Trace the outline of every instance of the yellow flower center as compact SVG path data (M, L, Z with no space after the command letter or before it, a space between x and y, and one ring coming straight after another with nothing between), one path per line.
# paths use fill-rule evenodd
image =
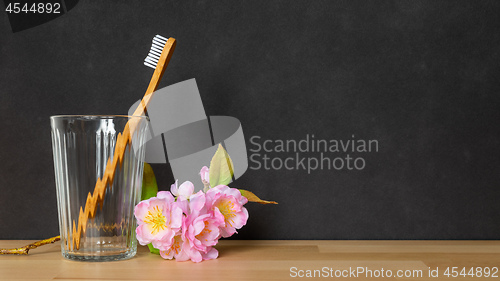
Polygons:
M213 231L209 229L208 228L209 223L206 221L204 221L205 227L199 234L195 236L198 240L200 240L209 241L204 237L207 235L211 233Z
M224 217L227 224L228 223L231 227L234 222L233 218L235 217L234 210L233 212L234 207L234 203L230 200L222 200L217 206L219 210Z
M169 255L173 250L176 256L177 255L180 253L181 249L181 244L182 240L180 236L175 236L174 238L174 242L171 248L169 248L166 252L165 250L166 255Z
M153 229L151 233L152 234L158 233L160 230L164 230L166 227L166 218L162 213L158 206L156 206L152 208L154 209L148 211L148 215L145 218L144 222L151 225L152 229Z

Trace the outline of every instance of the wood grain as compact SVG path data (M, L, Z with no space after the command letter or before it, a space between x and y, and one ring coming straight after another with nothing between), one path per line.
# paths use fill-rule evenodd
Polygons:
M219 259L199 263L170 261L149 253L146 247L139 246L137 257L125 261L96 263L65 260L61 255L59 242L33 250L28 256L0 256L0 280L29 279L52 280L271 280L310 279L312 278L291 278L290 267L306 270L321 269L325 267L343 270L358 267L367 267L372 269L411 270L422 270L426 275L429 268L439 268L439 277L430 279L426 276L419 278L392 278L388 280L495 280L499 278L487 278L467 277L447 278L443 274L446 267L492 267L500 265L500 241L312 241L228 240L221 240L217 246L220 253ZM30 243L31 241L13 241L5 240L0 242L0 248L10 248ZM340 278L344 280L387 280L383 278Z

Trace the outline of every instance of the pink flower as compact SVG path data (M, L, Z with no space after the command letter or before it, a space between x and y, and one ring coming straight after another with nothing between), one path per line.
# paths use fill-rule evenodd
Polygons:
M190 247L193 247L197 250L203 252L207 252L208 247L216 245L220 236L219 226L226 224L222 216L217 217L213 215L213 212L207 212L206 203L206 195L201 191L191 197L189 204L189 211L183 221L182 232L183 240L189 242Z
M174 258L178 261L185 261L190 260L194 262L200 262L205 260L218 258L218 251L210 246L216 245L220 237L219 226L223 221L217 220L210 214L205 212L204 203L205 199L204 192L200 192L192 196L189 205L189 211L190 215L184 217L182 227L182 235L178 235L174 237L174 242L170 248L160 251L160 255L165 259L170 259ZM199 215L201 211L203 214Z
M185 200L179 199L175 202L182 210L185 215L189 215L193 212L201 212L203 208L205 211L205 194L201 191L198 192L198 193L191 195L189 200Z
M218 256L218 252L215 248L211 247L207 248L207 252L201 252L192 247L189 246L189 243L185 242L183 247L183 251L186 255L179 258L175 258L179 261L182 261L189 260L189 259L194 262L200 262L204 260L216 259Z
M182 246L184 243L182 239L181 235L178 235L174 237L173 242L170 247L164 250L160 250L160 254L162 258L167 259L171 259L175 258L179 261L188 260L189 258L185 252L183 252Z
M205 166L204 165L200 171L200 174L202 182L204 186L203 191L205 192L210 188L209 177L209 168Z
M187 215L198 216L202 214L206 213L207 209L206 208L206 196L204 192L200 191L190 197L189 204L187 212L184 213Z
M223 185L220 185L208 190L206 196L207 212L213 212L214 218L219 220L223 219L225 224L220 226L221 235L225 238L231 236L236 233L236 229L239 229L245 225L248 219L248 211L242 206L248 202L247 198L241 195L240 190Z
M209 168L207 166L203 166L200 171L201 180L205 183L205 182L209 183Z
M206 260L214 259L218 257L218 252L215 248L209 247L206 252L201 252L195 249L190 247L188 242L183 241L180 236L175 236L175 241L170 248L165 251L160 251L161 257L165 259L171 259L175 258L178 262L190 260L197 263Z
M200 262L204 260L214 259L218 257L218 252L214 247L221 237L229 237L246 224L248 217L248 212L244 206L248 201L238 190L224 185L219 185L209 190L209 170L205 165L199 173L205 186L206 194L202 190L194 194L194 186L191 182L187 181L178 186L178 181L171 185L171 192L165 191L158 192L157 196L140 202L133 211L139 224L136 230L138 242L143 245L151 243L156 248L160 250L160 255L165 259L175 259L179 261L187 261Z
M182 204L184 212L187 216L183 219L182 230L182 242L183 240L182 251L175 259L179 261L191 259L194 262L200 262L203 260L216 258L218 254L217 250L213 249L212 246L216 245L220 236L220 231L219 226L225 224L222 216L218 217L214 217L212 212L207 212L205 192L199 191L199 192L191 196L189 202L185 201L179 202Z
M181 199L182 200L188 200L191 195L193 194L194 190L194 186L192 182L188 181L183 182L179 187L177 187L178 181L177 179L174 184L171 185L171 191L173 195Z
M190 247L194 248L195 250L203 252L207 252L210 246L216 245L220 237L220 233L219 226L224 225L224 220L220 218L214 217L212 213L208 213L197 216L191 215L186 218L183 227L182 235L184 240L188 242Z
M165 250L170 248L174 242L175 235L179 233L182 226L182 222L183 214L182 209L177 206L172 195L167 191L159 191L157 197L153 197L147 200L142 201L135 207L134 214L138 222L138 225L136 229L137 239L141 245L145 245L152 243L154 247L160 250Z

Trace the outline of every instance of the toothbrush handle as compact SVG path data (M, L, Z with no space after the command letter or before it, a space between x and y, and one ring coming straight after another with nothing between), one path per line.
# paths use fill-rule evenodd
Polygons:
M123 134L118 134L113 157L108 159L103 177L96 182L94 192L88 194L86 203L84 208L80 207L79 217L77 222L73 219L72 237L68 237L68 249L80 249L81 234L85 234L87 222L89 218L94 218L98 203L102 208L107 185L113 182L117 165L122 162L126 147L132 140L132 136L137 124L138 120L130 119L125 126ZM154 92L157 88L160 81L171 58L176 45L176 40L173 38L169 38L163 49L155 70L145 94L140 104L133 114L141 116L145 114L147 106L151 99Z

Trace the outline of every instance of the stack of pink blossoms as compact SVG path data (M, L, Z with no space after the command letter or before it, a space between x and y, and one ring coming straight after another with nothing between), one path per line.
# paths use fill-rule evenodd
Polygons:
M247 223L248 213L244 206L248 201L237 189L223 185L219 185L209 189L205 193L201 191L194 193L194 186L191 182L187 181L178 186L177 181L171 187L171 191L159 191L157 196L140 202L136 207L134 213L138 223L136 231L137 239L142 246L151 243L156 248L160 250L160 255L166 259L174 258L178 261L190 260L196 262L218 258L218 251L213 247L221 237L228 238ZM204 183L208 183L208 167L203 167L200 174Z

